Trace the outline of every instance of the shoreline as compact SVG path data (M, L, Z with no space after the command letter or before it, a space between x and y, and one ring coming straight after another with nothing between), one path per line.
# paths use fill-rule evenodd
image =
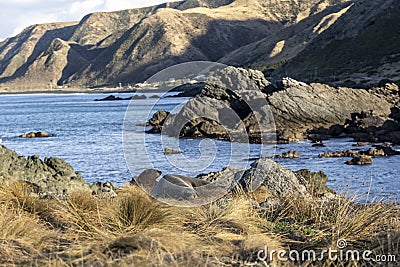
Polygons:
M77 89L75 90L71 89L43 90L22 90L24 91L14 90L6 91L0 90L0 96L5 95L24 95L45 94L97 94L102 93L107 94L116 93L120 94L121 93L162 93L166 92L165 90L155 89L146 89L148 88L142 89L115 89L110 88L106 89Z

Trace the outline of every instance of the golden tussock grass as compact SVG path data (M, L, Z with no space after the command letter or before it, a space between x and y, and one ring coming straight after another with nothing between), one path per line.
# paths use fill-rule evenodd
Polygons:
M0 265L57 266L261 266L256 254L267 246L271 250L282 250L314 248L318 251L329 247L334 248L338 238L345 239L348 243L349 248L370 249L376 253L398 253L400 241L399 205L379 203L364 205L355 203L352 199L338 198L331 200L301 199L295 196L285 197L281 205L266 209L259 205L254 194L248 194L240 190L220 200L200 207L184 208L165 205L151 198L137 186L130 185L122 187L117 198L97 197L85 191L74 192L67 199L44 199L37 196L23 183L0 186ZM275 254L274 263L284 266L327 266L346 266L339 262L322 261L318 264L279 262Z

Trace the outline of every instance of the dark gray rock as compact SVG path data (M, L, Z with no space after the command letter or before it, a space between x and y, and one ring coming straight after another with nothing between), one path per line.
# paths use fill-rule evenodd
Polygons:
M374 162L373 161L371 156L361 155L356 157L351 160L347 161L346 162L347 165L370 165Z
M301 154L299 152L290 150L290 151L283 153L279 155L276 155L275 158L300 158L301 156Z
M268 158L262 158L257 160L252 164L250 169L245 172L240 182L241 186L251 191L256 190L258 186L263 185L268 189L273 197L283 198L287 195L297 195L301 197L308 198L312 196L306 187L307 182L304 178L295 174L281 165Z
M12 151L1 145L0 146L0 183L25 182L34 184L40 188L40 192L46 195L57 196L65 196L75 190L90 190L89 185L87 185L83 179L81 174L76 172L73 167L62 159L54 158L45 158L44 162L37 155L26 158L18 155L16 152Z

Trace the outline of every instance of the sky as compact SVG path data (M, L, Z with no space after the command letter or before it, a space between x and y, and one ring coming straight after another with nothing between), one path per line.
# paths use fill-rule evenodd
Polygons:
M0 41L5 39L5 38L14 36L21 32L24 28L33 24L37 24L51 22L78 21L84 16L92 12L105 11L111 11L156 5L173 0L50 0L0 0Z

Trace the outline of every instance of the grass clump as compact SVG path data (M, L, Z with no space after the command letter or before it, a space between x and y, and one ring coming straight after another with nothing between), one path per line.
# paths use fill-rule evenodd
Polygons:
M70 196L64 199L43 199L31 191L25 189L19 184L0 186L0 265L57 266L235 266L264 266L258 257L259 251L267 249L278 251L314 249L318 253L327 248L335 249L337 240L342 239L347 241L347 249L371 250L375 255L398 254L400 245L399 205L379 202L372 204L358 204L351 198L334 197L329 199L317 198L304 199L294 196L282 197L280 204L272 208L261 205L257 199L262 197L253 193L238 191L210 204L193 208L184 208L168 206L151 198L137 186L132 185L121 187L117 198L97 197L86 191L73 192ZM358 266L367 262L345 262L324 260L320 262L282 262L275 255L265 263L281 266Z

